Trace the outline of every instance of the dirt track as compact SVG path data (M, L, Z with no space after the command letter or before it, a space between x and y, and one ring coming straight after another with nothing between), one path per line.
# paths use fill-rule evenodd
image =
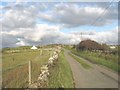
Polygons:
M75 87L78 88L118 88L118 75L117 73L112 71L107 68L106 67L95 64L92 63L80 57L78 57L82 60L83 60L91 66L93 68L87 69L83 68L80 64L79 62L78 62L68 54L71 51L65 50L65 53L64 53L69 64L70 64L73 75L74 81L75 83Z

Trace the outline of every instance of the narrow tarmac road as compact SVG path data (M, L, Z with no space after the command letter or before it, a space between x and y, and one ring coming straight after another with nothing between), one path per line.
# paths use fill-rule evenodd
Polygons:
M64 53L69 64L70 64L73 75L74 80L75 84L75 88L118 88L118 75L117 73L107 69L108 68L95 64L94 64L80 57L78 57L82 60L83 60L91 66L91 68L89 69L85 69L84 66L83 68L79 62L78 62L67 53L71 53L70 52L69 50L65 50L65 52Z

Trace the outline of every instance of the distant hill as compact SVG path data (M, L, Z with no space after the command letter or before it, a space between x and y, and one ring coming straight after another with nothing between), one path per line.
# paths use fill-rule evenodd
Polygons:
M87 40L81 41L77 46L77 50L106 50L110 48L105 44L102 44L102 45L95 41L88 39Z

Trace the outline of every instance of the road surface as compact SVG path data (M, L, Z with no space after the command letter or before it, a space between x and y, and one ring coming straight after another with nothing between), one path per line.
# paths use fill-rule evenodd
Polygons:
M82 60L83 60L91 66L91 68L89 69L85 69L84 66L83 68L79 62L78 62L67 53L72 53L68 50L65 50L64 54L65 54L67 60L70 65L72 71L75 84L75 88L118 88L118 74L115 72L111 70L110 70L107 68L106 67L95 64L92 63L80 57L78 57Z

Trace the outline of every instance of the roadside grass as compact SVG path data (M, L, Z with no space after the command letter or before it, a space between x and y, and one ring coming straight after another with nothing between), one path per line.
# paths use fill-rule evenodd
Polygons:
M23 51L15 53L3 53L2 56L2 81L3 79L2 85L3 87L12 88L26 88L28 85L28 61L31 60L32 62L32 80L33 82L36 81L40 73L40 69L41 65L45 64L48 60L50 51L49 53L48 49L47 51L43 50L43 54L41 55L40 56L40 51L34 50L28 50L24 52L25 51Z
M51 75L50 75L48 87L53 88L74 88L73 77L72 76L72 72L70 67L67 61L66 60L65 56L64 55L64 51L62 51L59 56L59 60L58 60L56 65L52 68L50 70Z
M85 69L90 69L91 67L91 66L79 58L74 55L70 53L69 54L69 55L79 62Z
M74 54L78 56L80 56L87 60L88 60L93 63L102 65L107 67L113 70L113 71L120 72L120 66L118 64L118 55L106 54L108 55L102 54L104 53L101 54L98 52L82 51L78 51L73 48L71 48L67 46L65 48L69 50Z

